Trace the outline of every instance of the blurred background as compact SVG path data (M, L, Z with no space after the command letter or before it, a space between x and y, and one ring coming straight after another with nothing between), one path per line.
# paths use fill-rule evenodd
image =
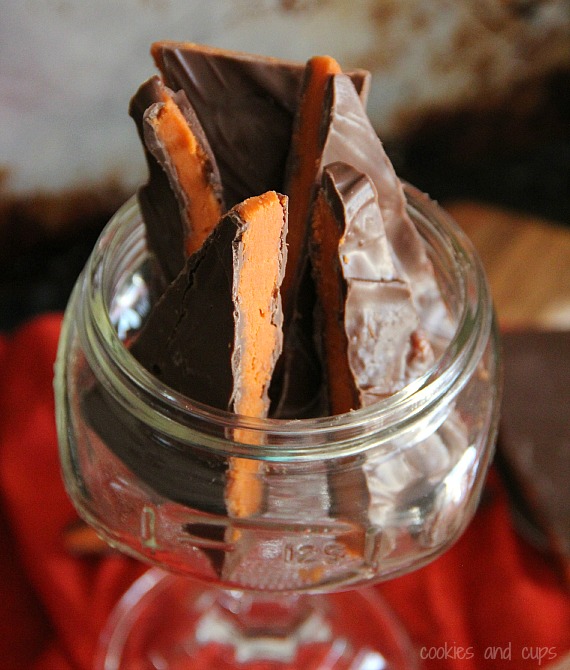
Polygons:
M63 308L73 283L107 217L145 180L145 166L137 134L127 111L129 99L141 82L156 72L149 51L150 42L163 39L185 40L299 60L321 53L331 54L346 68L356 66L372 70L373 80L368 112L400 175L444 203L475 202L566 226L570 223L570 0L217 0L213 2L187 0L2 0L0 28L0 330L8 331L35 313Z

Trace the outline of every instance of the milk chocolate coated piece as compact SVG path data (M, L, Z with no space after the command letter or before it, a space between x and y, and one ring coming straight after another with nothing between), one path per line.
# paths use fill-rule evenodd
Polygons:
M183 91L173 93L156 76L141 86L131 101L130 113L135 121L145 149L149 171L148 183L139 190L138 197L145 224L148 245L158 261L166 281L170 282L178 275L186 258L199 248L218 221L224 210L220 178L214 158L199 122Z
M560 558L570 585L570 331L544 332L507 332L503 336L504 388L497 459L514 498L514 506L520 527L536 542L549 546Z
M415 301L422 306L422 312L437 313L440 319L445 319L446 313L422 239L406 211L406 201L402 185L395 172L350 80L343 73L332 76L329 86L328 98L325 102L322 131L324 140L320 165L321 169L334 162L340 161L348 164L369 177L376 189L388 240L393 251L394 261L400 275L409 279Z
M334 162L344 162L369 177L377 193L382 216L398 277L409 282L413 299L425 322L425 326L435 323L443 330L448 318L423 242L407 212L403 188L369 120L357 91L347 75L335 72L331 66L327 77L320 77L321 86L327 87L324 93L318 87L316 96L319 100L320 120L318 124L309 124L303 143L311 147L308 155L299 154L311 165L315 183L319 182L324 168ZM302 251L298 267L289 267L283 286L292 289L285 293L285 355L278 367L279 376L276 380L274 394L276 398L277 416L291 416L299 404L299 397L303 397L296 380L303 372L290 352L301 347L302 338L307 339L300 326L299 319L309 322L309 318L296 303L306 290ZM405 301L405 296L386 288L385 296L392 308ZM428 345L418 337L415 348L419 354ZM291 179L291 186L300 181L305 192L306 175L303 180ZM310 99L308 99L306 118L311 118ZM377 299L383 298L379 293L383 288L376 286ZM301 226L296 219L292 219L291 226ZM310 91L310 87L306 82L303 90ZM301 100L300 113L306 100ZM317 389L308 387L313 394ZM375 299L371 293L368 299ZM303 214L299 218L302 224Z
M336 414L367 405L399 390L415 376L426 370L433 361L431 347L418 333L419 321L409 284L394 265L375 188L369 178L345 163L335 163L325 167L312 218L311 252L316 286L320 301L322 346L331 414Z

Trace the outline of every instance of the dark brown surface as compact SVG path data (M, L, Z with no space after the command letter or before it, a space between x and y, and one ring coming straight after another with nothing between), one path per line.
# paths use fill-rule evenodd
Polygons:
M220 170L227 208L231 207L247 198L270 190L283 191L283 180L286 160L289 149L292 127L304 65L228 52L189 44L164 42L153 45L153 55L167 85L174 90L184 90L194 108L207 136Z
M325 168L313 220L312 239L313 268L322 310L322 347L327 371L329 398L333 414L349 411L399 390L409 379L422 374L422 366L413 354L413 335L420 325L408 282L396 271L387 238L376 190L368 177L345 163L333 163ZM424 367L432 362L431 349L427 344ZM362 314L374 315L363 328ZM371 360L371 351L381 351L382 355Z
M513 494L514 507L519 528L532 541L557 553L565 563L570 579L570 331L523 331L503 334L504 373L504 393L498 454L498 461Z
M152 311L143 329L131 348L131 352L151 373L165 384L192 399L220 409L228 410L233 389L233 380L231 358L234 344L235 328L232 278L233 274L233 245L240 232L239 219L231 214L227 214L204 246L188 260L182 272L166 290Z

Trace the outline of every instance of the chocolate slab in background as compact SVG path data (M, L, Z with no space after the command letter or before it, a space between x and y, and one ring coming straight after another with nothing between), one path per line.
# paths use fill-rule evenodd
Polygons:
M504 366L504 391L498 455L498 462L511 492L516 525L524 536L540 548L552 551L558 556L570 583L570 331L527 331L506 333L503 338Z

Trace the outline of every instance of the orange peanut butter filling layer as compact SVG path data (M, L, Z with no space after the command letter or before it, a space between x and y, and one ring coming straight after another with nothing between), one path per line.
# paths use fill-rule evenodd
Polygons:
M169 160L185 198L184 206L186 223L185 254L189 256L200 248L209 234L218 222L222 213L220 203L213 193L206 169L207 158L179 108L170 97L165 97L164 101L153 106L145 116L146 123L150 125Z
M282 288L285 310L289 312L288 302L291 297L294 282L299 280L295 275L307 236L307 225L318 168L320 154L322 111L327 85L332 75L341 72L340 66L334 59L327 56L317 56L310 59L306 66L305 80L297 117L297 124L293 135L290 159L290 173L288 177L287 192L290 198L288 245L290 261L286 270Z
M262 418L267 416L269 405L267 393L276 359L276 352L280 352L282 343L281 322L275 317L283 266L283 230L287 220L287 199L272 191L258 197L249 199L236 207L236 212L248 225L241 239L239 254L243 260L234 280L236 291L236 308L239 314L235 349L236 365L233 407L235 412L246 416ZM262 467L258 461L242 458L233 458L228 473L227 496L229 512L235 517L247 517L261 509L263 490L258 475ZM262 437L258 434L237 429L232 436L237 441L251 441Z
M240 314L236 334L236 345L239 349L238 362L235 376L239 381L235 388L233 406L236 413L254 417L266 417L270 406L267 393L276 358L275 352L280 351L282 342L281 323L275 317L283 268L282 247L283 233L287 220L287 199L271 191L258 197L249 199L236 207L236 211L248 225L241 239L240 254L244 259L234 281L236 292L236 308Z

